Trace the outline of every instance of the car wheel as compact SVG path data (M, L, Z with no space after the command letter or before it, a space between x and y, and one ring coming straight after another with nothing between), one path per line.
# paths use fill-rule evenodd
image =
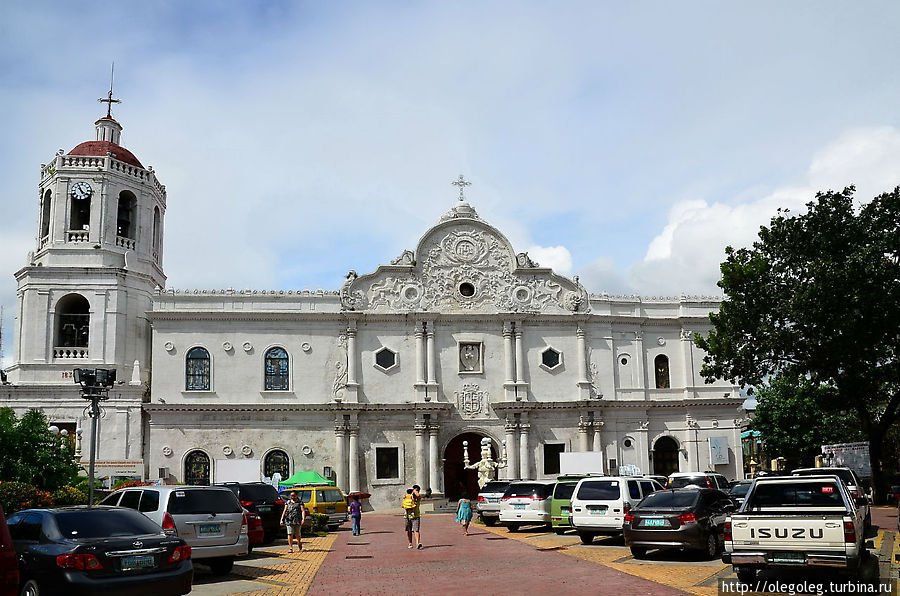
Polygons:
M234 557L225 557L223 558L211 559L208 563L214 575L227 575L232 570L234 563Z
M878 558L866 551L861 558L857 572L857 577L860 582L864 584L874 584L879 581L879 565Z
M20 592L20 596L40 596L40 590L36 580L31 579L26 582L21 587Z
M584 532L578 532L582 544L588 545L592 543L594 536L592 533Z
M871 527L871 511L868 511L864 520L864 536L868 538L869 531Z
M562 527L558 527L554 529L556 534L559 535L564 535L567 530L567 529Z
M704 555L709 559L715 559L718 552L718 542L714 534L710 533L707 537L706 541L706 545L704 551Z
M496 518L492 517L482 517L483 522L486 526L491 527L495 526L497 522Z
M745 567L741 566L736 568L736 574L739 581L745 584L753 583L756 579L757 573L757 569L750 567Z
M508 527L507 525L508 532L517 532L518 530L518 526L514 525L509 525Z
M641 547L633 546L629 548L634 558L639 559L645 559L648 549L645 547Z

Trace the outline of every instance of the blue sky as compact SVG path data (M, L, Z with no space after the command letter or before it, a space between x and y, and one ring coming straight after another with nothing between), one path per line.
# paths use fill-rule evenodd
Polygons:
M4 308L4 353L10 354L16 271L36 244L38 165L93 136L93 121L102 114L111 61L116 61L116 117L125 127L122 140L168 187L164 265L172 288L337 289L348 269L369 272L409 248L453 204L457 190L449 183L462 173L473 182L466 195L480 214L540 263L580 278L590 291L655 295L714 293L725 244L748 245L778 207L799 208L819 190L857 184L861 202L900 183L900 87L896 65L900 4L893 2L538 2L193 2L9 2L0 18L0 103L5 141L0 148L0 300Z

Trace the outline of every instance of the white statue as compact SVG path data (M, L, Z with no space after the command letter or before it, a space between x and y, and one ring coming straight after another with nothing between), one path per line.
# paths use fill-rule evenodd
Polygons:
M463 450L464 468L477 470L479 488L483 488L489 482L494 479L495 474L498 469L507 467L507 458L505 440L503 443L503 448L500 462L493 461L491 455L491 439L485 436L481 441L481 460L475 463L470 465L467 450L468 442L463 440Z

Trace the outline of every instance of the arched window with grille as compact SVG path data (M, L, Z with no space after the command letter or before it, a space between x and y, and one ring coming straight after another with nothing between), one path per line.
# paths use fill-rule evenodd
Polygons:
M654 365L656 384L656 389L665 389L670 388L670 380L669 361L666 355L658 355L654 361Z
M289 458L287 454L282 450L275 449L271 451L265 456L264 465L264 476L270 478L276 473L280 473L282 481L286 479L290 476Z
M88 348L90 317L90 305L87 299L79 294L70 294L63 297L57 304L56 310L57 314L57 329L56 346L68 348L76 347L81 348Z
M273 347L266 352L264 372L265 374L265 390L274 391L285 391L289 389L289 361L287 352L282 347Z
M51 207L51 191L47 190L44 194L41 207L41 229L40 233L41 247L49 235L50 231Z
M136 198L134 194L128 191L122 191L119 195L118 201L117 220L117 236L123 238L135 240L136 238L135 232L137 228L135 220L136 210Z
M154 207L153 225L152 232L152 254L155 261L159 262L159 255L161 248L162 237L161 218L159 207Z
M210 460L208 455L204 452L200 450L196 450L189 453L185 459L185 484L190 485L210 485Z
M204 347L195 347L188 351L186 359L185 388L188 391L206 391L210 390L211 369L209 352Z

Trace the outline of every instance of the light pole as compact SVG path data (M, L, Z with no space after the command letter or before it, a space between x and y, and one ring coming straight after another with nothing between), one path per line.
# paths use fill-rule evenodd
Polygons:
M95 466L97 438L97 428L98 420L101 414L99 402L109 399L108 393L111 386L116 382L116 369L93 369L75 368L74 373L74 381L81 386L81 397L90 401L89 414L91 421L91 436L89 474L89 499L88 508L93 505Z

